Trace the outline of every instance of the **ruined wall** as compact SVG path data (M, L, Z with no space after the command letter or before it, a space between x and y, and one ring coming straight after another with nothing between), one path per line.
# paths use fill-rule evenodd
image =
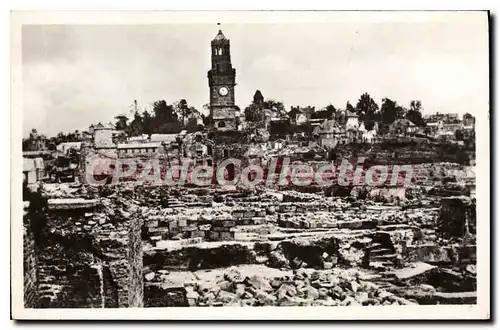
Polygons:
M189 305L187 300L185 288L181 287L165 287L159 283L145 283L145 307L188 307Z
M37 308L100 308L105 306L105 289L103 285L102 273L91 253L74 251L66 246L66 243L57 243L56 238L51 238L49 242L52 244L37 248L38 260L37 268L39 277L39 296Z
M142 219L138 217L133 217L130 222L129 237L129 247L128 262L130 270L129 280L130 280L128 299L129 297L128 307L143 307L144 293L142 268L143 270L143 261L142 242L141 235Z
M467 234L475 234L476 230L476 211L475 202L470 198L463 196L458 196L454 197L450 197L442 199L441 204L440 215L437 222L437 230L440 235L447 238L456 237L461 237Z
M23 229L23 264L24 286L24 302L25 308L33 308L36 306L38 293L37 285L36 262L35 246L34 241L33 234L29 226L29 222L25 221Z
M37 246L40 299L38 304L38 308L67 308L142 307L143 303L141 218L125 214L118 210L110 215L93 209L84 210L51 210L47 216L47 223L42 233L42 243Z

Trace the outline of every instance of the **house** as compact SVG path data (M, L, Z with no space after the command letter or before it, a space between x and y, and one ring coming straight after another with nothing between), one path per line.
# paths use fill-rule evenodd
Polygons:
M142 143L149 142L149 137L147 134L143 134L141 135L128 137L126 140L126 143ZM156 135L158 134L153 134L150 136Z
M320 146L333 148L341 141L343 137L342 130L341 126L333 119L328 119L323 121L323 123L318 126L314 128L313 135L317 138L317 142Z
M345 111L346 125L345 123L346 130L355 129L357 130L359 127L359 116L355 113L348 110Z
M308 119L306 115L302 113L298 114L295 118L295 123L298 125L300 125L308 122Z
M94 140L95 148L98 149L107 149L116 148L116 146L113 142L113 133L114 127L111 125L107 124L105 125L101 123L98 123L94 128Z
M437 136L439 131L441 131L443 126L443 122L441 121L437 121L439 122L431 122L427 123L424 129L425 134L432 136Z
M269 149L278 150L279 150L283 149L285 144L284 140L280 139L278 139L274 141L268 141Z
M26 184L31 185L35 184L39 182L44 178L45 174L44 162L42 158L23 158L23 182L26 182Z
M303 124L309 121L312 115L315 111L315 107L307 106L309 107L292 106L290 112L288 112L288 115L292 123L299 125Z
M445 123L456 123L460 121L459 116L457 113L445 113L447 114L436 112L438 113L426 115L424 117L424 121L425 119L426 123L443 121Z
M338 111L336 111L334 115L334 119L340 124L338 125L345 126L347 120L346 115L346 111L340 110Z
M349 142L360 142L361 140L362 132L360 131L360 127L359 118L357 114L348 110L345 110L345 120L346 118L345 128L346 136Z
M82 149L81 148L82 142L63 142L56 146L56 150L64 154L64 155L68 154L69 150L73 149L78 151Z
M407 119L397 119L391 124L389 128L389 132L393 135L411 135L415 133L417 128L417 127L414 123Z
M161 143L157 142L151 142L147 143L128 143L118 144L117 148L118 150L118 156L121 157L141 155L147 155L149 156L160 153L162 148Z

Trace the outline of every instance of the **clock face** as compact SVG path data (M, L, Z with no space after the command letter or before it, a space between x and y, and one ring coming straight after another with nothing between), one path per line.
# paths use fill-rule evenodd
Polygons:
M219 94L222 96L226 96L228 93L228 89L226 87L223 87L219 88Z

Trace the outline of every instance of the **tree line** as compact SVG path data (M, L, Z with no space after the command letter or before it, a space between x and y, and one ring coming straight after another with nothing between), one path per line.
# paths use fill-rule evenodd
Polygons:
M388 126L398 119L408 119L417 126L425 126L425 122L422 116L422 103L418 100L411 101L408 108L401 105L395 101L388 98L384 98L380 107L368 93L364 93L360 97L355 106L353 106L348 101L344 110L357 114L360 122L364 123L367 130L372 129L376 121L384 126ZM266 111L270 111L271 114L279 118L286 118L288 113L285 110L284 103L270 99L266 101L261 93L258 89L254 95L253 102L245 108L244 113L247 121L259 124L265 123ZM331 103L323 109L318 111L312 111L308 114L310 119L328 119L337 118L342 111L341 109L336 109ZM306 107L302 109L314 109L311 107Z
M196 118L200 117L205 123L206 119L195 107L189 105L185 99L181 100L172 104L167 104L165 100L156 101L153 104L152 114L145 110L141 113L139 111L135 111L133 119L129 122L129 118L123 115L115 116L115 129L124 131L129 136L135 136L143 134L172 134L179 133L181 130L186 129L191 132L202 129L198 124Z

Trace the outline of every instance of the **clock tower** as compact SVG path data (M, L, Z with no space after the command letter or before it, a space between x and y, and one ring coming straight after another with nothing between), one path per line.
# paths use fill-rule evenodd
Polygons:
M224 35L220 29L218 33L211 43L211 70L208 71L208 77L210 96L210 112L212 120L212 127L219 131L224 131L237 130L236 109L234 91L236 70L232 68L230 52L230 41Z

